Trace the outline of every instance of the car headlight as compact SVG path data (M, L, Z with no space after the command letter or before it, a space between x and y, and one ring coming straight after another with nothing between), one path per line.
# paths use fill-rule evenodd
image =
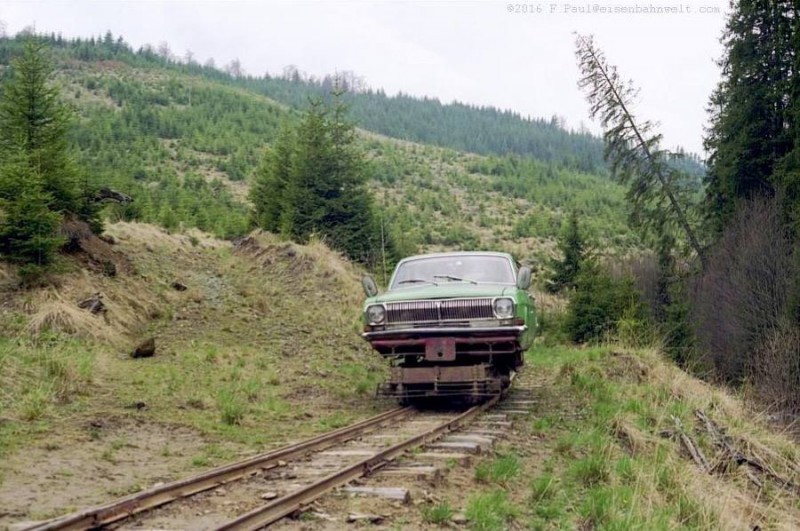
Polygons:
M383 323L385 318L385 306L378 304L374 305L370 305L366 311L367 319L370 325L378 325Z
M514 303L513 299L504 297L495 299L493 306L495 316L500 319L508 319L514 317Z

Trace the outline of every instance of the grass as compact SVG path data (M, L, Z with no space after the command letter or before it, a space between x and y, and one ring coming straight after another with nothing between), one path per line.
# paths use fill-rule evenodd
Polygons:
M252 450L342 426L375 413L388 405L371 399L376 383L385 377L386 365L359 336L359 311L363 297L358 269L316 240L305 246L285 242L269 234L254 233L252 242L242 249L198 233L171 233L146 224L114 223L107 230L118 241L114 250L131 261L135 274L122 273L113 279L87 271L71 261L56 286L19 292L9 283L0 285L0 297L7 301L0 319L0 460L12 467L17 449L47 443L57 436L64 453L83 436L100 441L118 425L136 422L145 431L149 425L166 425L196 433L197 449L181 448L193 467L224 461L201 450L205 442L241 444ZM95 292L102 292L108 313L97 317L77 308L76 302ZM147 337L156 337L156 356L145 359L131 359L128 355L135 343ZM120 452L109 446L97 452L97 458L112 462ZM177 278L190 289L180 293L171 286ZM169 447L153 448L154 454L175 454ZM111 430L93 425L93 420L110 421Z
M519 457L513 454L499 455L491 460L483 461L476 466L475 471L475 478L478 482L487 483L493 483L501 485L506 485L511 480L519 476L521 469L521 463Z
M453 516L455 512L450 505L444 502L435 505L422 507L422 514L423 520L427 523L443 526L449 522Z
M477 531L498 531L508 529L509 523L520 513L520 509L511 502L506 491L501 489L495 489L490 491L483 491L471 496L468 501L465 513L471 528Z
M17 444L24 442L26 435L35 433L55 412L73 407L90 393L95 379L95 352L81 341L71 339L55 334L46 334L37 342L25 339L0 338L0 457Z
M558 345L537 347L528 354L528 369L547 382L545 391L537 398L533 420L522 423L521 439L500 447L498 455L475 466L476 483L489 487L471 497L466 506L470 525L475 529L505 529L511 527L535 529L712 529L740 527L745 522L768 528L795 528L800 520L800 510L791 493L766 479L763 489L755 488L742 471L721 476L701 472L685 452L679 438L672 435L679 425L714 463L723 457L697 422L693 413L701 408L723 424L742 450L753 449L785 477L795 477L800 449L751 419L741 401L723 391L695 380L650 351L625 350L613 345L579 349Z

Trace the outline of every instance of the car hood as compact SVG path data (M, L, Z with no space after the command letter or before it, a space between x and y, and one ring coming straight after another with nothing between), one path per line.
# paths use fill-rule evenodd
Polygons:
M392 302L411 300L463 298L482 297L514 296L517 288L513 286L494 284L474 284L459 282L448 282L437 286L430 285L393 290L376 296L367 300L365 304Z

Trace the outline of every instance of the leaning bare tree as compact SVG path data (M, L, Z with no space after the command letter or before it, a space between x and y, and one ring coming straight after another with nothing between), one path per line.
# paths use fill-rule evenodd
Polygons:
M632 112L631 106L638 92L630 83L622 80L615 66L609 65L602 51L595 46L592 36L576 35L576 55L582 75L578 86L585 91L592 118L599 120L603 128L606 147L605 156L611 167L612 172L621 183L629 186L627 196L632 208L631 214L632 224L647 233L654 229L659 237L670 225L679 228L685 235L692 250L697 254L704 270L706 265L705 255L687 215L688 192L681 183L685 176L669 164L670 158L676 155L660 147L662 136L654 132L655 125L648 121L637 121Z

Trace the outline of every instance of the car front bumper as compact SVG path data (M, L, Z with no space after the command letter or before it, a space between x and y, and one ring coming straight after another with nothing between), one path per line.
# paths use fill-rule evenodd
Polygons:
M521 351L520 337L527 329L525 325L479 328L457 327L437 327L373 331L362 334L376 351L385 356L395 357L412 356L423 356L427 361L438 362L451 362L462 356L482 356L511 355Z
M512 336L517 337L527 330L527 325L518 325L514 326L484 327L438 327L394 329L373 331L362 333L362 337L370 341L378 339L403 339L420 338L441 336L442 337L471 337L480 338L493 335Z

